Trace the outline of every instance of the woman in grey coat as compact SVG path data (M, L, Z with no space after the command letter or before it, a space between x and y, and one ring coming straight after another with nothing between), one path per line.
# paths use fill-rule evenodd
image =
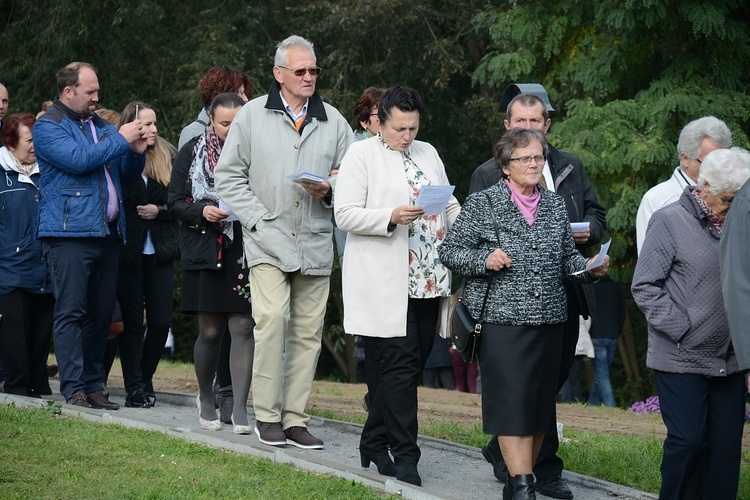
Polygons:
M719 261L719 245L725 217L738 190L750 176L750 169L736 152L720 148L704 157L696 187L687 187L678 201L659 210L651 218L637 264L632 285L633 297L648 321L648 341L647 364L654 372L663 420L668 430L661 467L662 481L659 499L680 499L685 495L687 481L696 474L698 463L706 461L702 479L702 498L735 499L737 494L744 418L745 386L731 342L722 296Z
M510 473L502 498L518 500L535 498L533 465L539 453L545 430L554 414L563 330L567 314L564 280L571 279L585 281L605 275L609 258L599 267L584 272L588 261L576 251L563 199L554 193L538 186L544 166L547 143L543 132L517 128L506 132L496 147L496 160L503 177L496 185L469 196L439 251L442 262L452 270L467 277L466 304L473 318L483 320L479 359L481 369L483 425L485 433L496 435ZM485 292L487 296L486 306L482 315Z

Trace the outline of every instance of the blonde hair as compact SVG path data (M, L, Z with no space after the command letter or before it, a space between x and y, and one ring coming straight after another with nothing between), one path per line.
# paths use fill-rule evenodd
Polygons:
M172 161L176 153L176 149L169 142L157 135L156 140L154 145L147 148L146 155L146 163L143 172L147 177L156 181L167 187L170 181L172 168Z
M168 186L171 178L172 160L176 153L176 149L167 141L162 138L157 134L154 146L149 146L146 151L146 163L143 172L147 177L160 183L165 186ZM124 124L134 121L136 117L136 109L150 109L156 113L156 111L152 106L140 101L133 101L126 105L122 112L117 125L118 130Z

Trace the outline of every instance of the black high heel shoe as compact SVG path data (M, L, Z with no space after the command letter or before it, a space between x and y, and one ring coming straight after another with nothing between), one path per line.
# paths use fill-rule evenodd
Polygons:
M396 470L396 478L397 480L412 484L416 486L421 486L422 484L421 478L419 475L416 464L400 464L395 466Z
M360 450L361 464L363 468L368 468L371 462L375 464L379 473L382 475L394 477L396 476L396 468L389 455L386 453L375 456L371 456Z

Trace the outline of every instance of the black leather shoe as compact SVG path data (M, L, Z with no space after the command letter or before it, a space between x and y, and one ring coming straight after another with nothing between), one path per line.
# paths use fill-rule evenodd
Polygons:
M154 406L148 399L145 393L141 388L136 390L127 394L125 402L125 407L138 408L148 408Z
M360 450L361 464L363 468L368 468L371 462L375 464L380 475L395 477L396 475L396 468L387 452L376 456L369 455Z
M552 498L568 500L574 498L572 491L561 477L560 474L543 479L538 480L535 485L536 491L542 494Z
M86 394L86 398L91 407L94 408L109 410L119 410L119 404L109 401L107 397L100 391L96 391L90 394Z
M488 463L490 463L493 467L493 471L494 475L498 481L505 483L508 478L508 470L500 451L499 444L496 436L493 436L488 444L482 448L482 454Z
M147 399L152 407L155 406L156 395L154 390L152 381L144 382L143 391Z
M395 465L396 473L396 479L416 486L421 486L422 484L421 478L419 475L416 464L399 464Z

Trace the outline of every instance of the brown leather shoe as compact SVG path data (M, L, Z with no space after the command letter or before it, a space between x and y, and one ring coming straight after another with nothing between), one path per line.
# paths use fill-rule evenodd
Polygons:
M89 404L94 408L109 410L117 410L120 408L119 404L109 401L105 395L100 391L96 391L86 395Z
M87 401L86 395L82 392L78 392L74 393L71 397L66 400L66 404L71 405L82 407L90 408L91 406Z

